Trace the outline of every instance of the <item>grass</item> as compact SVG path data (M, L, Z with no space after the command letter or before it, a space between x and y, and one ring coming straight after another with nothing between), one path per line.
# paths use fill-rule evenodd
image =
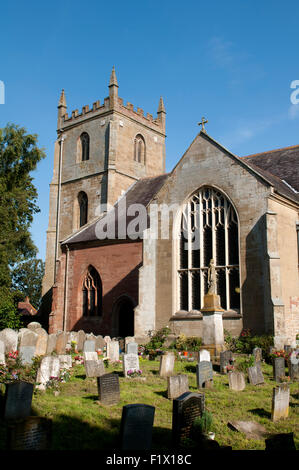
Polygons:
M159 376L159 360L152 361L140 359L140 365L146 380L123 378L121 365L109 365L106 372L119 372L121 399L117 405L107 406L99 403L96 379L86 378L83 365L76 365L71 371L70 381L60 385L60 395L55 397L53 390L35 391L32 403L32 414L52 419L53 425L52 450L104 450L117 449L122 409L125 404L142 403L156 406L155 414L152 449L160 451L171 449L172 403L167 397L167 381ZM272 378L272 366L263 363L264 385L254 386L247 383L244 391L238 392L229 389L227 375L214 374L214 388L204 390L207 408L213 415L213 430L216 434L215 438L221 446L232 446L232 450L265 450L265 440L247 439L243 433L236 432L228 428L227 423L232 420L253 421L260 423L272 434L294 432L295 446L299 450L298 416L299 392L298 383L290 383L290 399L289 418L273 423L271 418L272 389L276 384ZM197 392L195 366L191 362L175 361L175 373L188 374L190 391ZM6 428L5 423L0 422L0 449L4 449Z

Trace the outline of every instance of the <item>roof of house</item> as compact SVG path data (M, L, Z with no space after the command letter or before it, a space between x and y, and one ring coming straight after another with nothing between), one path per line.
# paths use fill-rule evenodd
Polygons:
M21 302L21 300L18 304L18 313L21 315L30 316L35 315L37 314L37 310L31 305L29 297L27 297L26 296L25 301Z

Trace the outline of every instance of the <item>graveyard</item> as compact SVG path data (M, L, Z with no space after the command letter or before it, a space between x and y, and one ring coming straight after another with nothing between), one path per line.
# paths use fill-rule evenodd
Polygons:
M195 452L200 448L189 425L183 429L182 412L188 402L193 403L190 424L205 411L212 418L209 429L215 436L211 450L265 450L265 440L278 435L292 435L294 444L299 450L299 413L298 360L292 351L294 371L289 361L280 358L264 361L259 347L250 355L224 351L219 358L210 358L209 352L204 350L180 352L172 347L159 349L155 355L146 354L146 349L134 342L118 341L91 335L67 334L57 334L56 342L42 331L23 329L18 333L18 343L13 343L13 334L6 335L0 331L1 363L1 401L0 448L4 450L15 442L20 433L35 420L46 429L45 448L53 450L96 450L135 449L166 450L173 451L178 449ZM24 363L36 372L36 378L32 372L27 384L19 380L27 381L26 377L11 378L5 384L3 362L16 361L17 353L7 352L17 344ZM37 340L35 346L29 345L31 337ZM16 390L18 381L21 386L20 390Z

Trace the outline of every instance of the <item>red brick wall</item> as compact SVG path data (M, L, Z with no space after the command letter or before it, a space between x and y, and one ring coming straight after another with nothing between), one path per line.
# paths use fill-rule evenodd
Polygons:
M111 334L112 318L112 312L114 304L120 296L125 295L130 297L136 306L138 302L138 282L139 268L142 262L142 242L134 242L116 243L111 245L76 248L71 247L68 257L68 268L66 314L66 331L77 331L81 329L87 332L93 332L97 334L107 335ZM90 264L97 270L102 280L103 296L103 317L82 317L82 282ZM57 278L56 287L53 291L53 300L49 331L51 333L63 328L64 294L66 253L62 253L60 267Z

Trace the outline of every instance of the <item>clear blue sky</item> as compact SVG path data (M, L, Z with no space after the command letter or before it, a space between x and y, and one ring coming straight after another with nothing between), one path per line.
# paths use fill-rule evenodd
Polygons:
M1 50L0 78L5 84L5 104L0 105L0 126L13 122L27 128L29 132L38 134L40 146L45 148L47 155L33 175L39 195L38 201L41 211L35 218L32 228L32 234L41 258L45 257L49 196L49 184L52 177L54 141L56 137L57 106L61 88L65 89L69 113L108 95L108 83L112 66L115 65L119 87L119 96L150 113L156 115L160 94L164 99L167 115L166 127L167 135L166 153L167 171L171 170L199 131L197 124L203 115L209 120L207 131L211 136L237 155L241 156L281 147L299 144L299 105L290 106L291 82L299 79L299 1L280 2L275 0L189 1L164 0L90 1L10 1L4 0L1 4L0 30Z

